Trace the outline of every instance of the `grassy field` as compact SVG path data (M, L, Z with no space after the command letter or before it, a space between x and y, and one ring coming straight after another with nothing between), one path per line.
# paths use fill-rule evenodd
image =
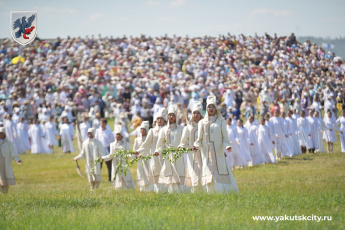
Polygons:
M13 164L18 185L10 187L9 193L5 195L0 195L0 229L175 229L317 229L345 229L345 154L340 154L340 147L339 142L335 147L335 154L320 153L303 155L291 158L283 158L278 164L270 165L261 165L233 171L240 190L239 194L165 194L143 193L136 191L120 192L112 190L109 182L103 181L98 191L89 191L88 183L86 178L82 178L77 174L75 163L72 159L75 154L64 154L57 147L52 155L33 155L29 154L21 155L22 165ZM332 216L332 221L253 221L252 216L264 216L305 215ZM131 168L132 175L135 179L136 166ZM102 168L103 179L107 178L106 169ZM80 160L80 166L84 172L84 161Z

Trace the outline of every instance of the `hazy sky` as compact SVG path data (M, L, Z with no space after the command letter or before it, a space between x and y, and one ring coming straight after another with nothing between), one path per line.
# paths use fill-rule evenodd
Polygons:
M137 0L90 1L70 0L42 1L28 0L24 1L14 0L0 0L0 38L11 37L10 30L10 11L38 11L38 38L51 38L73 36L97 35L108 36L137 35L144 34L154 36L159 36L166 33L171 34L196 36L226 34L240 34L253 35L257 32L260 36L265 32L271 34L276 33L280 36L289 34L293 31L298 37L307 35L327 37L345 36L345 0L250 0L246 1L218 0Z

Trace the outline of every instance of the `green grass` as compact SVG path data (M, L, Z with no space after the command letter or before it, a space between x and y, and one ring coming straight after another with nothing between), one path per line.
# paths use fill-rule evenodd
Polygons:
M340 153L340 146L337 142L334 154L321 153L304 155L291 158L284 158L277 164L260 165L233 171L240 190L239 194L165 194L141 193L137 190L120 192L112 190L109 182L103 181L98 191L89 191L89 186L86 178L82 178L77 174L75 163L72 159L75 154L62 154L61 149L56 148L53 155L36 155L26 154L20 156L24 163L21 165L13 164L17 182L17 186L11 186L8 194L0 195L0 229L175 229L316 229L345 229L345 154ZM253 221L252 216L313 215L332 216L332 221ZM132 175L135 179L136 166L131 168ZM103 179L107 178L106 169L102 168ZM84 173L84 161L80 160L80 165Z

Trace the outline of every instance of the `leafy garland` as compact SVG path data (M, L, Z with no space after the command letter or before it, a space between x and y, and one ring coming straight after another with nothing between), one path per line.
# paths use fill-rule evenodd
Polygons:
M134 164L134 163L140 161L138 160L146 161L150 159L155 155L153 154L149 154L145 156L144 155L140 155L140 157L136 157L132 159L130 159L135 153L134 151L121 149L122 150L117 150L111 154L110 153L111 158L115 158L115 156L118 160L116 167L114 180L116 180L117 174L119 173L123 173L126 177L128 170L129 172L129 166ZM188 153L193 150L190 148L178 148L171 146L166 140L165 143L164 147L162 151L162 156L163 160L169 159L170 163L174 163L176 159L177 159L183 155ZM92 169L91 173L94 174L94 169L97 164L102 162L104 160L101 158L98 159L93 161ZM127 163L123 164L123 162L124 161ZM171 155L172 152L172 157Z
M171 146L165 139L165 143L164 148L162 151L162 159L164 160L169 159L170 162L173 163L180 157L184 154L188 154L188 153L193 150L191 148L179 147L178 148ZM170 153L172 153L172 156L170 156Z
M121 173L125 175L126 177L128 170L129 172L129 166L140 160L144 160L145 161L151 159L153 156L153 154L145 155L147 156L136 157L130 160L131 156L135 155L135 152L130 150L120 149L122 150L117 150L111 154L110 153L111 158L117 158L118 162L116 166L114 181L115 181L118 173ZM94 173L94 169L97 164L102 162L103 160L104 159L100 158L96 160L93 160L92 171L92 173ZM125 164L123 164L123 161L125 161Z

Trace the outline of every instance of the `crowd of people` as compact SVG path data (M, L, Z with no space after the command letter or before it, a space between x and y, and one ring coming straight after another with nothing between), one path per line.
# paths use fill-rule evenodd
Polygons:
M87 174L92 188L97 188L101 179L100 175L101 165L92 166L90 162L98 157L104 159L108 170L109 180L113 180L117 159L111 159L111 153L119 149L133 149L138 157L149 154L157 155L148 161L139 161L137 173L137 183L141 191L195 192L203 189L208 192L219 191L227 192L239 190L230 169L265 163L275 163L283 156L291 157L306 152L333 152L333 145L337 140L336 131L340 133L341 152L345 152L345 101L344 80L345 68L342 59L310 42L299 43L293 33L288 37L231 35L222 36L197 38L164 36L157 38L143 36L117 38L97 37L57 39L53 42L37 40L31 44L23 47L9 40L2 40L0 51L0 116L1 140L5 139L14 144L10 155L20 162L17 153L53 153L55 145L61 147L64 153L75 152L72 142L75 136L75 129L80 130L82 145L81 152L74 160L85 157ZM165 141L176 147L191 147L195 152L178 159L174 163L162 160L161 154ZM130 189L135 187L131 174L117 176L114 182L115 189ZM0 173L1 190L7 190L9 184L5 179L6 172L2 166ZM109 118L115 118L113 131L106 122ZM128 144L131 136L136 136L133 148ZM0 167L5 162L0 156Z

